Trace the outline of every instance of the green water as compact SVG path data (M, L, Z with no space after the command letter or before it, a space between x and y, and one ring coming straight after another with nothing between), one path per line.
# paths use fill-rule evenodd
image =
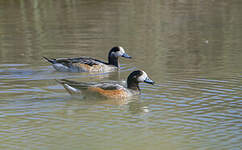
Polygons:
M168 150L221 149L228 149L239 150L241 146L242 59L242 18L242 2L238 0L196 0L192 1L184 0L171 1L167 0L117 0L113 1L103 0L66 0L60 1L50 0L46 1L30 0L0 0L0 144L0 149L62 149L145 150L164 149ZM71 96L54 79L69 79L88 82L94 81L125 80L129 73L136 69L143 69L157 83L153 85L141 84L142 94L127 101L83 99L78 96ZM56 71L45 61L40 57L67 57L90 56L103 60L107 60L107 54L110 48L117 45L122 45L133 60L121 59L121 71L107 74L67 73L61 73Z

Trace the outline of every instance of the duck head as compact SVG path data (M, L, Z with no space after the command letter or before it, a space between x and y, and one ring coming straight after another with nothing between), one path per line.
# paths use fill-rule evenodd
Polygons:
M140 91L139 84L140 82L144 82L150 84L154 84L155 82L151 80L145 72L141 70L136 70L138 71L133 71L128 77L127 82L127 86L129 89L138 90Z
M108 58L108 63L117 67L120 67L119 64L118 58L121 57L132 59L130 58L133 58L126 53L125 54L125 50L120 46L116 46L118 47L114 47L109 51Z

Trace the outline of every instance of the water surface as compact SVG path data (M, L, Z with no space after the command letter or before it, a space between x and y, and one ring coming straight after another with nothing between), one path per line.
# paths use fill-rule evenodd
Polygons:
M193 1L183 0L174 1L166 0L157 1L137 0L127 0L105 1L95 0L89 1L81 0L49 1L25 0L1 0L0 5L0 135L0 149L107 149L130 150L137 149L141 150L160 149L240 149L241 145L242 62L241 1L237 0L226 1L222 0ZM78 96L71 96L54 79L70 79L78 81L92 81L125 80L129 73L136 69L143 69L157 83L153 86L141 83L142 94L127 101L83 99ZM105 74L69 73L62 73L55 71L41 56L58 57L92 56L102 60L107 60L107 53L111 47L120 45L127 49L126 52L134 58L131 60L121 59L121 71Z

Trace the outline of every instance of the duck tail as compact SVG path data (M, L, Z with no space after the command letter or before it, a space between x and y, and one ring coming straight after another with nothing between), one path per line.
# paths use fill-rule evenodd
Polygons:
M67 93L74 94L80 93L80 90L72 86L71 86L69 82L71 82L71 81L63 79L59 80L56 79L57 82L61 84L62 84L62 86L69 92Z
M43 56L44 59L53 64L56 62L55 59L50 59L46 57Z

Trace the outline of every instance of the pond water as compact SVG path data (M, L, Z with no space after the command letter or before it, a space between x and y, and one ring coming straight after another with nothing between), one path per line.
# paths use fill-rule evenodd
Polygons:
M103 0L65 0L61 1L51 0L46 1L30 0L1 0L0 5L0 143L0 149L104 149L127 150L178 149L182 150L195 149L231 149L238 150L241 146L241 138L242 68L242 12L240 0L196 0L192 1L186 0L117 0L113 1ZM137 69L143 69L155 81L156 85L141 84L142 94L129 100L103 100L83 99L78 96L71 96L54 79L69 79L88 82L94 81L125 80L130 72ZM107 60L107 53L112 46L122 45L133 60L121 59L121 71L105 74L69 73L56 72L42 57L66 57L91 56L103 60Z

